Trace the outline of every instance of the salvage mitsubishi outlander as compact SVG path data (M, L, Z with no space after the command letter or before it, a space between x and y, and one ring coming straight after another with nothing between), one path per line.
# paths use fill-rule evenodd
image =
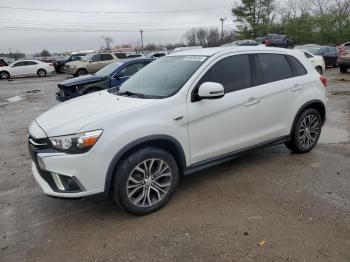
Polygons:
M28 146L32 160L32 168L35 179L47 195L65 198L79 198L100 194L110 197L127 212L138 215L143 215L157 210L166 204L174 193L180 177L233 158L250 150L283 143L294 153L305 153L313 149L317 143L326 117L326 78L318 74L302 52L298 51L266 47L222 47L190 50L174 53L161 58L138 72L118 88L94 93L65 102L44 113L32 122L29 128Z

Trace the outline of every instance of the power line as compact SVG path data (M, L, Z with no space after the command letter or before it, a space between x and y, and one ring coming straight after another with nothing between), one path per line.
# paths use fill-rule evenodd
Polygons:
M0 6L0 9L18 10L31 11L49 12L68 13L90 14L150 14L171 13L181 13L196 12L200 12L216 10L230 8L230 6L211 7L207 8L190 9L166 10L141 11L120 11L114 10L110 11L106 10L94 11L75 10L59 9L49 9L22 7L4 6Z
M11 30L20 31L34 31L55 32L65 32L63 33L75 32L125 32L123 33L139 32L139 30L135 28L134 30L130 29L114 29L92 28L86 28L88 27L80 28L56 28L38 27L34 27L12 26L1 26L0 30L5 31ZM187 30L195 27L191 26L188 26L190 27L184 27L162 28L148 28L143 30L143 32L151 32L172 31L179 31ZM203 28L217 28L217 26L200 26Z

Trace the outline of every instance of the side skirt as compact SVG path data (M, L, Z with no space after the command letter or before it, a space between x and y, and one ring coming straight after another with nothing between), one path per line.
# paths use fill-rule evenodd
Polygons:
M267 141L253 146L235 151L224 155L212 158L208 160L204 160L192 165L188 167L184 170L184 175L189 175L196 172L206 168L220 164L228 161L243 155L256 150L268 147L275 145L281 144L290 140L290 136L288 135L289 136L284 136L279 138Z

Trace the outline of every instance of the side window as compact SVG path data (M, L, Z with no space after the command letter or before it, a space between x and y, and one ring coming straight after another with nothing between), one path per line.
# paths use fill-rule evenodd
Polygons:
M96 62L101 61L101 59L100 55L95 55L91 58L91 62Z
M287 60L284 55L274 54L258 54L258 59L261 67L261 71L263 80L263 83L267 83L281 80L289 78L293 77L292 76L292 70Z
M124 77L131 76L137 72L145 66L145 64L143 63L136 63L131 65L130 65L121 70L118 75L120 77Z
M308 58L312 58L313 56L311 54L304 52L304 55Z
M21 61L23 62L18 62L13 65L14 67L23 66L25 65L25 62Z
M293 76L301 76L307 74L307 72L305 68L295 57L291 56L287 56L288 61L289 61L292 66L293 72Z
M114 53L115 56L120 59L126 59L127 57L128 56L124 53Z
M237 91L243 89L250 87L251 83L251 74L249 56L247 55L235 55L223 59L219 61L209 69L209 70L203 77L198 85L205 82L212 82L221 83L224 87L226 93Z
M25 65L36 65L37 63L33 61L27 61L26 60Z
M113 56L110 54L101 54L101 61L104 61L113 60Z

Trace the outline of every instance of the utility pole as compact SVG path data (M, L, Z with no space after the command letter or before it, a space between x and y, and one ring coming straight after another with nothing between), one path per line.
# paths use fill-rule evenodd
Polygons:
M223 34L224 36L223 30L223 26L225 19L226 21L226 16L225 18L220 18L221 24L221 39L223 39Z
M141 35L141 52L143 53L144 46L143 45L143 30L142 29L139 31Z

